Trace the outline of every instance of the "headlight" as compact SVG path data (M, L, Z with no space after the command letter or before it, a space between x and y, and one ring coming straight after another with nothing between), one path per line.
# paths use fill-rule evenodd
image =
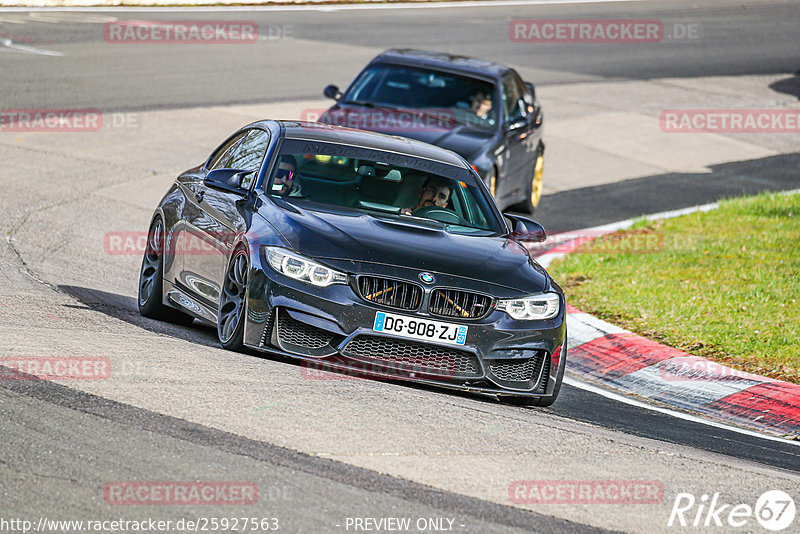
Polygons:
M560 307L560 299L558 294L552 293L546 293L519 299L505 299L498 302L497 309L505 312L514 319L519 320L537 320L550 319L558 315Z
M264 247L269 265L276 271L289 277L323 287L333 284L347 284L348 278L346 274L336 271L279 247Z

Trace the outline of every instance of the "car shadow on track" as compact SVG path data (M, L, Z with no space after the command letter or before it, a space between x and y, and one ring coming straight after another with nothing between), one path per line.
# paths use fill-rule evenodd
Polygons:
M197 321L188 326L181 326L142 317L138 311L138 306L135 298L115 293L108 292L97 289L78 286L60 285L59 290L80 302L81 306L67 305L78 308L96 311L156 334L166 335L205 346L219 348L219 343L215 329ZM361 377L362 379L386 382L404 386L412 389L439 393L458 398L476 400L496 405L499 401L493 396L417 383L406 380L371 377ZM275 354L268 354L248 349L247 354L299 367L305 365L301 361ZM343 379L354 379L351 373L340 373L323 365L319 368L335 375L341 375ZM508 406L509 409L519 410L526 408ZM330 380L337 380L336 376L329 376Z
M59 285L58 289L81 303L82 306L73 306L75 307L100 312L108 316L125 322L153 333L167 335L206 346L219 347L215 329L195 321L191 326L180 326L143 317L139 314L136 298L91 288L66 285Z
M797 97L800 101L800 70L795 75L782 79L771 84L769 88L777 92Z
M796 189L798 185L797 170L800 165L800 153L790 153L748 160L718 164L709 166L710 173L703 172L669 173L632 179L614 183L562 191L545 196L534 217L539 223L543 224L549 234L578 230L665 211L685 208L718 201L725 198Z

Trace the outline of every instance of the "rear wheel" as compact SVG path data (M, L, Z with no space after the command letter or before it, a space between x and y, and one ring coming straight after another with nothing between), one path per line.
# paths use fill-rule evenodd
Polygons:
M544 160L543 151L540 146L534 166L533 175L527 186L526 193L526 199L522 202L512 208L525 213L532 214L538 205L541 199L543 188L543 172Z
M163 304L163 255L165 239L163 221L158 216L151 225L148 235L146 247L140 272L138 296L138 305L140 313L144 317L186 325L192 323L193 317Z
M243 335L245 310L247 305L247 297L249 262L247 251L243 248L238 248L230 259L223 284L220 300L217 323L218 337L223 347L230 350L239 351L244 349Z

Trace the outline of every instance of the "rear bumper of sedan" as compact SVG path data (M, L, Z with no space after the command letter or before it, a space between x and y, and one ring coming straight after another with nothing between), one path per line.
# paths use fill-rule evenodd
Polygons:
M551 395L555 388L565 336L564 305L556 318L544 321L521 323L494 309L483 318L472 320L446 319L419 311L398 310L370 302L359 296L358 286L340 284L318 287L276 273L259 258L253 258L244 334L245 345L257 350L303 360L302 371L307 378L322 378L328 370L351 376L396 380L404 380L486 394L542 397ZM373 328L377 312L382 312L468 326L465 344L460 345L423 341L376 332Z

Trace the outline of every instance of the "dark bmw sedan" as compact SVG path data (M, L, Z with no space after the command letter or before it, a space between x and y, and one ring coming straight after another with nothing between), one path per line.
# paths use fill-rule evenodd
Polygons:
M338 102L320 118L320 122L409 137L452 150L464 157L482 177L500 207L531 213L540 202L543 184L544 146L542 139L543 114L532 84L524 81L513 68L474 58L415 50L388 50L372 60L342 94L334 84L325 88L324 94Z
M403 379L491 394L514 404L550 405L558 395L566 360L565 302L562 290L531 257L522 242L544 240L544 228L529 219L502 215L474 169L458 154L416 141L315 123L263 121L242 128L217 148L204 163L180 175L154 211L140 276L138 305L143 316L185 323L196 319L215 326L222 346L235 350L247 348L304 360L303 365L388 379Z

